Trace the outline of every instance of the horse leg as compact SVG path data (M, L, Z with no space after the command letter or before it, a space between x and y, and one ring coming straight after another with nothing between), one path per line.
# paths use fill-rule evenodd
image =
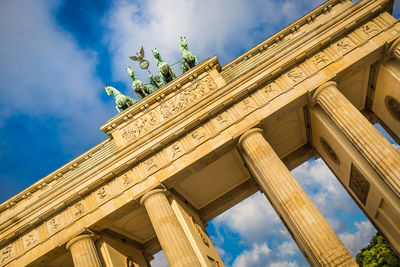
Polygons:
M118 105L116 105L116 108L118 112L119 114L121 111L118 107Z

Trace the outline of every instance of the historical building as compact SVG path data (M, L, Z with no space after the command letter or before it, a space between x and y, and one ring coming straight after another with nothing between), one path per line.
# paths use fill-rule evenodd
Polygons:
M356 266L355 261L289 171L314 156L322 158L373 224L387 237L395 251L400 252L400 154L372 125L378 121L398 142L400 134L400 23L391 16L393 0L362 0L356 4L345 0L330 0L221 68L216 57L207 59L136 104L107 121L101 129L109 138L0 205L0 266L148 266L153 254L162 249L171 266L225 266L204 228L207 222L260 189L271 203L311 266Z

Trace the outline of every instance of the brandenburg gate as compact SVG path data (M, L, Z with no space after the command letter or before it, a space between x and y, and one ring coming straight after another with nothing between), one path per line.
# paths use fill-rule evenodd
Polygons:
M356 203L370 220L386 237L395 251L400 253L400 154L372 125L379 122L396 141L400 141L400 23L391 15L393 0L361 0L357 4L344 0L330 0L224 66L220 66L215 56L202 62L129 108L108 120L100 129L108 136L104 141L0 205L0 266L148 266L153 254L163 249L170 266L225 266L204 228L207 222L259 190L265 194L311 266L357 266L353 257L289 171L313 157L321 157Z

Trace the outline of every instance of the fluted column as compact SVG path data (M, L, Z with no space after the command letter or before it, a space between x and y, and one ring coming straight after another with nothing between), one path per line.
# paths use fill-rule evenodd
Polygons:
M263 136L261 129L251 129L242 135L239 141L239 145L244 149L244 157L248 165L252 167L257 181L264 193L270 201L290 232L311 266L357 266L352 257L322 215L309 198Z
M346 98L337 88L337 84L332 81L324 84L318 88L313 97L315 102L319 104L363 156L372 166L399 198L400 196L400 154L389 142Z
M398 61L400 61L400 38L397 38L387 50L386 53L387 56L395 58Z
M94 235L92 234L82 234L72 239L67 243L66 247L71 253L73 261L75 267L102 267L93 239Z
M174 267L201 266L194 252L169 203L164 190L156 189L149 192L142 197L141 202L145 207L157 236L163 250L170 266Z

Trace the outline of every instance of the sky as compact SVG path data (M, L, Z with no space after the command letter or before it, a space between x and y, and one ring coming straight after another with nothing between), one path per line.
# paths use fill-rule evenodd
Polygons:
M124 68L131 65L142 80L147 81L147 73L138 70L137 63L127 57L135 54L143 46L150 63L152 73L157 74L150 50L158 47L163 58L171 64L180 60L179 37L186 36L190 49L201 61L216 54L222 66L324 2L319 0L156 0L141 1L59 0L2 0L0 4L0 33L2 37L0 48L0 201L5 201L38 180L81 154L107 137L99 128L107 120L116 114L114 101L104 92L104 84L111 85L125 94L135 97L130 85L130 79ZM257 193L209 222L207 229L226 266L240 267L245 266L309 266L264 195ZM292 171L296 178L354 256L367 243L376 230L354 203L321 159L312 159ZM156 267L167 266L164 254L159 252L151 263ZM395 0L395 17L399 17L399 2ZM178 64L173 66L179 74Z

